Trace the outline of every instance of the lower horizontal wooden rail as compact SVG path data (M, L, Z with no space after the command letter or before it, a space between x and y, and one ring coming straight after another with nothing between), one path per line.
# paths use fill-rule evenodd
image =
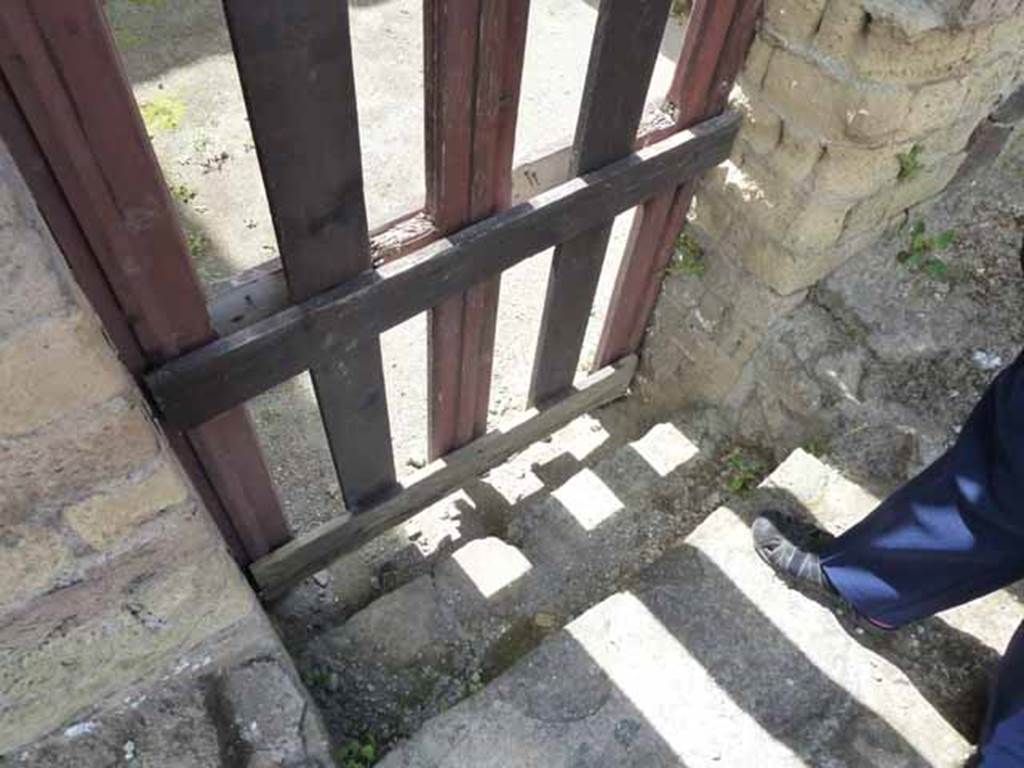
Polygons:
M147 375L146 382L167 423L177 427L191 427L257 395L319 363L341 358L358 344L440 303L443 299L495 275L536 254L606 222L652 196L696 176L727 158L740 123L737 113L729 112L671 137L590 174L578 178L375 271L369 271L348 282L175 359Z
M529 411L513 423L491 432L427 466L403 484L400 492L371 508L351 513L323 525L316 530L292 541L251 565L251 574L264 599L273 599L302 579L321 569L339 556L354 551L375 537L410 518L470 480L484 473L588 411L625 395L636 368L638 358L630 356L589 376L562 398Z

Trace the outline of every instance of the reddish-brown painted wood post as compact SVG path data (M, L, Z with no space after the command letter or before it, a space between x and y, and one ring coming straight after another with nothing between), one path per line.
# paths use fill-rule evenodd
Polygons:
M601 0L573 150L572 172L584 174L633 152L647 92L671 6L664 0ZM565 392L573 383L613 223L609 222L557 247L553 256L529 395L530 403L542 403Z
M530 0L428 0L425 4L425 56L427 211L439 231L447 234L508 206L511 194L511 169ZM440 304L430 312L429 347L429 428L428 449L431 459L441 456L483 434L486 429L500 279L494 278Z
M617 278L594 364L596 369L638 350L656 301L662 276L672 254L675 240L683 226L692 200L695 182L691 180L677 189L654 198L644 204L634 222ZM668 96L676 111L676 130L682 130L719 113L725 108L732 85L744 61L753 36L762 0L697 0L687 27L683 48Z
M205 303L176 215L100 6L93 0L71 3L32 3L27 0L6 0L0 7L0 66L14 102L5 108L5 125L14 125L20 115L31 135L11 142L19 151L44 214L75 273L104 321L111 324L125 360L138 373L141 364L158 364L209 341L214 336ZM169 438L242 563L256 559L291 538L245 410L236 408L186 433L169 432Z

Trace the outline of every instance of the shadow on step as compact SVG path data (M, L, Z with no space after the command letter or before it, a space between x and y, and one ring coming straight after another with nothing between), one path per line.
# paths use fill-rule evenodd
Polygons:
M596 768L667 768L672 767L833 765L842 767L893 765L915 768L933 765L932 756L918 748L926 738L919 729L910 741L901 730L913 730L914 713L904 714L899 729L866 705L835 681L835 669L823 670L737 587L731 578L696 547L683 545L662 559L635 590L617 593L580 617L478 696L438 720L384 763L389 767L437 765L494 768L565 766ZM856 669L844 677L856 679ZM511 753L501 746L515 744Z
M689 711L700 708L731 719L726 734L715 733L714 720L683 725L687 731L699 725L693 736L723 742L732 755L746 739L759 765L789 765L797 758L808 765L928 765L932 763L884 715L868 707L835 680L855 676L833 668L822 668L736 585L732 579L696 547L685 545L659 561L646 580L651 586L638 595L643 609L665 629L678 644L672 658L658 660L663 688L671 681L675 669L695 661L709 680L697 690L692 689L678 702ZM679 744L683 758L691 745ZM625 681L624 689L629 696L630 683Z
M946 721L971 743L977 743L987 703L988 695L1000 657L998 653L975 637L952 626L938 617L932 617L893 632L867 631L844 613L845 609L828 606L837 614L838 626L860 644L881 656L901 670L927 701L933 705ZM761 488L735 510L749 525L761 510L778 508L810 523L814 520L808 509L794 496L786 490L777 488Z

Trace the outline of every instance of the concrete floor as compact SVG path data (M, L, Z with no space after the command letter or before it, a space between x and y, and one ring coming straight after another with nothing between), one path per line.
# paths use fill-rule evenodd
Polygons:
M167 180L178 200L198 270L206 287L277 255L275 239L221 8L216 0L107 0L107 12ZM421 206L424 193L421 0L350 0L367 204L371 228ZM517 162L569 140L574 130L596 15L596 0L533 0L516 149ZM306 530L339 512L341 500L308 377L304 374L251 401L250 408L287 513L296 530ZM490 414L493 421L524 406L551 254L545 252L507 272L503 280ZM396 465L400 474L408 474L424 461L426 450L426 320L420 315L382 336ZM617 223L580 365L590 361L623 247L631 213ZM665 94L682 41L683 24L674 18L669 24L650 89L651 98Z

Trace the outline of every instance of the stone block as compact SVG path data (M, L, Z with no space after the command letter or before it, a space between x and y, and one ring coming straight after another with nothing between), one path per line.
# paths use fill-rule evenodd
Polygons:
M60 533L50 528L37 526L17 525L13 526L0 526L0 572L3 576L5 586L0 599L0 612L54 586L60 580L71 561L71 553Z
M984 66L974 70L964 78L966 92L961 108L962 119L972 117L977 121L990 115L1006 97L1012 94L1020 81L1024 79L1024 44L1017 55L999 57ZM1024 27L1019 36L1024 40Z
M981 24L1006 18L1013 14L1019 7L1019 0L963 0L959 10L959 17L963 24Z
M921 160L926 163L965 151L969 139L981 120L972 115L961 119L922 138L917 143L921 148Z
M948 11L947 4L956 0L861 0L857 4L840 3L840 5L859 5L865 17L865 32L878 23L892 26L908 37L913 38L934 30L943 29L949 26Z
M964 100L967 94L967 84L960 80L954 80L925 85L916 90L902 124L896 132L894 137L896 141L908 141L917 139L957 121L965 114Z
M816 140L802 135L789 124L783 121L780 132L781 138L775 150L768 155L766 159L773 168L795 183L799 183L807 179L822 156L823 152L822 144Z
M905 129L905 121L915 95L912 90L898 86L873 86L843 80L813 61L788 51L778 50L772 57L765 80L763 94L771 106L788 123L800 127L801 132L817 135L830 142L854 143L875 146L885 143ZM918 110L926 114L927 101Z
M5 394L0 401L0 436L12 436L27 433L72 412L85 409L110 399L125 390L130 382L116 363L104 338L93 321L80 313L68 317L50 318L9 335L0 347L0 390Z
M327 768L334 765L323 726L290 661L265 619L252 617L203 643L181 658L168 659L156 678L120 692L88 712L84 717L9 755L12 763L24 768L109 768L114 765L162 768L212 768L216 766L244 766L248 768Z
M789 42L806 43L813 38L822 22L827 4L826 0L765 0L763 14L763 22L773 34Z
M743 121L738 139L738 144L750 146L755 152L764 155L769 155L778 145L782 135L782 120L763 100L756 97L751 98L746 93L741 91L740 98L734 99L733 103L743 114Z
M65 505L71 498L88 493L100 483L107 483L113 478L125 476L149 463L159 450L156 433L140 405L126 400L116 399L89 411L50 425L26 437L0 440L0 488L4 489L0 502L0 524L11 524Z
M532 566L528 559L515 547L495 537L487 537L467 543L437 567L438 590L447 597L454 595L465 596L469 602L493 602L503 595L511 593L518 582L531 571Z
M890 184L897 178L900 168L896 149L876 148L871 149L839 144L828 145L814 171L814 192L842 198L857 199L869 196Z
M771 58L776 48L766 40L763 35L757 35L752 42L743 68L738 76L737 81L744 90L750 93L759 92Z
M147 476L138 480L95 495L64 510L64 520L79 537L95 550L104 550L124 536L136 527L165 509L183 502L188 498L188 489L177 468L165 459Z
M989 36L980 30L944 27L929 30L910 36L898 25L884 18L872 22L863 34L858 35L849 51L848 65L856 76L866 80L913 85L957 78L963 75L976 59L987 52Z
M702 185L702 200L696 209L697 221L715 207L722 209L722 216L733 210L736 214L729 230L717 227L707 229L731 241L741 250L766 236L775 239L784 246L801 249L828 246L840 236L844 220L851 206L849 202L815 195L793 185L793 180L767 165L776 161L775 153L769 159L747 154L742 167L728 161L713 179L717 182ZM808 157L792 167L793 173L805 173L804 169L813 165ZM804 154L818 157L821 151L816 147Z
M169 658L185 653L204 640L259 610L251 591L204 516L179 515L164 535L119 557L102 562L71 585L29 604L0 622L0 754L30 742L82 713L97 701L163 667Z
M945 189L954 177L964 158L961 153L944 159L922 169L914 178L904 181L897 181L887 189L857 204L850 212L843 229L843 238L871 232L880 232L888 222L908 209L933 197Z
M432 655L442 653L445 640L457 636L455 620L444 607L433 578L429 575L424 575L381 597L337 629L321 635L315 642L319 648L314 654L318 656L335 657L351 661L380 663L391 669L396 670L420 662Z
M861 7L861 3L847 2L829 2L821 18L821 22L813 41L813 47L815 51L826 56L835 61L848 61L854 48L859 42L864 33L869 17L866 11Z
M740 258L728 255L717 247L708 260L707 271L703 277L671 276L666 279L646 345L642 368L641 393L646 399L674 408L701 402L719 402L729 393L772 322L790 311L804 299L803 291L782 297L740 265ZM703 290L696 306L687 306L695 285ZM711 317L703 317L706 310Z
M32 319L58 312L69 303L69 296L64 285L53 269L55 250L36 207L10 155L4 150L0 155L0 285L5 286L0 296L0 337Z

